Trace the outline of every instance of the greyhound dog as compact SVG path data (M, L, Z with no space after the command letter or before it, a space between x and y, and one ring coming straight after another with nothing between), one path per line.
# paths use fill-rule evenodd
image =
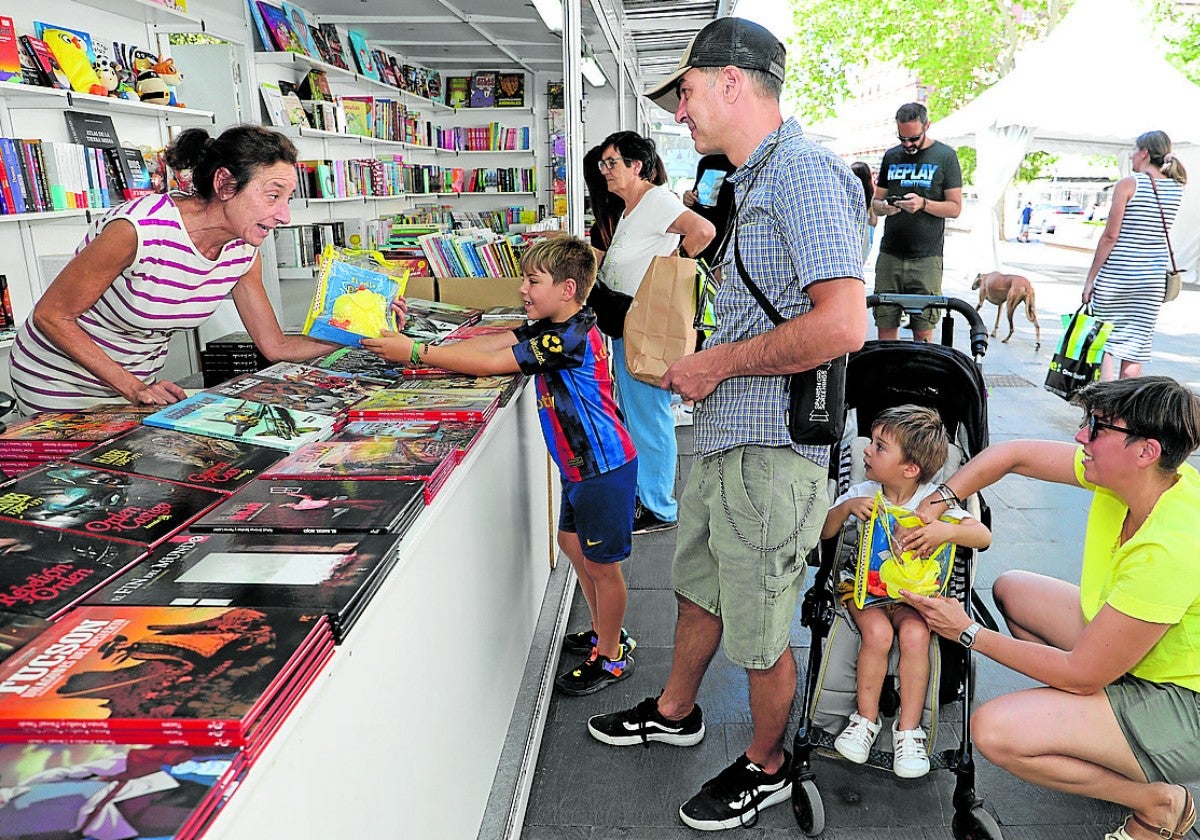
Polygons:
M1040 349L1040 325L1037 319L1035 304L1035 291L1030 281L1025 276L996 272L978 274L971 288L979 290L979 302L975 310L980 311L985 301L998 305L996 323L991 335L995 337L998 331L1001 312L1007 302L1007 310L1009 334L1002 342L1007 343L1014 331L1013 318L1015 307L1024 300L1027 318L1034 324L1036 332L1035 349Z

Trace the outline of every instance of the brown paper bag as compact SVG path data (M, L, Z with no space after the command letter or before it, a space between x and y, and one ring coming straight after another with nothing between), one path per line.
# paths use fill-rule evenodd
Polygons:
M696 332L693 326L697 303L696 261L676 256L655 256L641 281L625 321L624 332L626 363L630 374L638 380L657 386L671 364L696 349Z

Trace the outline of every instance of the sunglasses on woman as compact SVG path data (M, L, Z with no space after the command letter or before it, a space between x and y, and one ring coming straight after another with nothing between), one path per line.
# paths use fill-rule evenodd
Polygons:
M1100 430L1105 429L1115 431L1133 437L1142 437L1139 434L1130 428L1118 426L1102 420L1095 414L1089 413L1080 425L1079 429L1088 428L1088 442L1095 442Z

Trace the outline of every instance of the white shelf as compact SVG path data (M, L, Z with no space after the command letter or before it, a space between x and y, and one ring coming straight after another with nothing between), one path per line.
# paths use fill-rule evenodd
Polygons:
M65 90L25 84L1 84L0 89L0 96L6 100L9 108L58 108L65 109L69 107L69 92Z
M501 107L493 106L491 107L464 107L454 108L456 116L460 116L474 113L485 114L509 114L534 115L534 109L532 106L510 107Z
M515 155L530 156L534 156L534 150L530 149L516 149L512 150L462 150L455 153L460 156L489 155L499 155L510 156Z
M204 31L204 21L197 16L145 0L75 0L80 4L105 11L134 20L139 20L152 25L169 27L177 31L183 31L178 27L197 27L199 31Z
M308 138L350 142L358 144L369 138L364 138L359 135L333 131L315 129L305 126L294 125L287 127L271 127L276 131L292 139L303 137Z
M537 194L532 191L480 191L478 192L446 192L414 194L412 195L427 195L441 197L484 197L507 196L531 196Z
M52 222L73 219L80 219L87 220L90 209L104 210L108 208L81 208L56 211L38 212L32 212L0 215L0 223L11 222Z
M348 203L356 202L361 203L365 202L366 197L360 195L358 196L326 198L303 198L299 199L309 205L318 204Z
M212 112L195 109L148 104L138 101L22 84L15 85L5 84L0 86L0 95L12 109L49 109L70 110L79 109L96 113L114 113L131 114L165 120L168 125L210 125L215 123L215 116Z
M253 53L255 62L262 64L299 67L306 71L310 69L319 69L325 71L327 76L332 79L342 79L348 81L358 81L361 77L353 71L340 68L320 60L293 52L271 52L261 51Z

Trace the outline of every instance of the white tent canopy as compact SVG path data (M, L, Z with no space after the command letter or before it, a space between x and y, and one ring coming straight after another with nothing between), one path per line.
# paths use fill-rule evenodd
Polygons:
M1171 137L1177 153L1197 178L1200 174L1200 88L1165 60L1163 43L1148 32L1140 14L1127 0L1080 0L1046 38L1022 49L1011 72L971 102L931 127L930 136L953 145L974 145L977 151L978 216L974 224L981 255L990 255L994 267L999 267L996 245L1003 194L1026 152L1032 150L1108 153L1131 150L1134 138L1148 130L1163 130ZM1200 189L1188 189L1172 232L1177 258L1192 269L1200 256ZM1193 271L1187 279L1194 282L1198 275Z

